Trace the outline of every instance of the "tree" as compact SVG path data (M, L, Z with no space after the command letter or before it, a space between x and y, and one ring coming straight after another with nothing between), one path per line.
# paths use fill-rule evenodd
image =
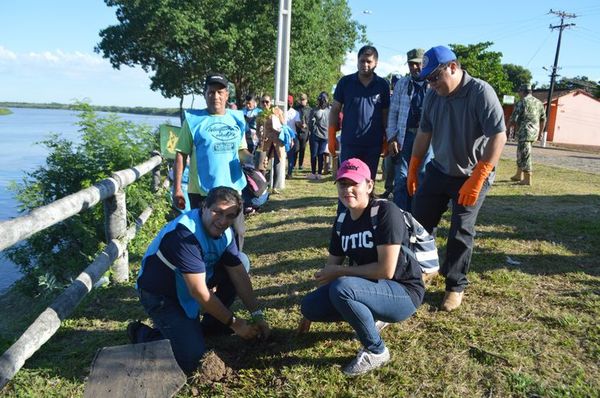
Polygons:
M507 75L502 66L501 62L502 52L487 51L493 44L492 42L484 42L471 45L449 44L456 55L462 66L468 71L471 76L479 78L486 81L492 86L499 97L505 94L513 94L512 85Z
M600 89L600 86L598 82L590 81L587 76L577 76L572 78L568 77L563 77L555 82L554 90L570 90L581 89L593 95ZM542 87L549 88L549 84L547 84Z
M517 93L520 87L524 84L530 84L532 79L532 75L529 70L521 66L513 64L503 64L502 67L508 78L512 86L511 92Z
M50 150L44 165L27 174L21 182L12 184L11 189L20 203L20 211L28 211L90 186L94 183L110 176L112 172L131 167L147 159L151 150L158 147L157 136L148 127L121 120L115 114L100 118L88 104L78 104L81 143L75 144L54 134L41 143ZM81 272L103 246L104 236L103 209L98 205L66 220L37 233L22 243L6 250L9 258L19 266L24 275L21 285L30 293L37 294L52 292L68 283ZM151 191L150 176L144 176L140 181L126 187L127 209L133 220L151 203L159 214L165 211L166 201L156 201Z
M202 82L207 73L219 71L228 76L234 86L238 102L249 92L273 93L274 85L278 8L278 1L222 0L185 1L171 0L104 0L108 6L115 7L119 24L107 27L100 32L101 40L95 50L107 58L115 68L138 65L148 72L154 73L151 77L151 89L160 91L166 98L179 97L182 105L183 95L202 94ZM351 50L359 39L364 40L364 28L352 19L346 0L294 0L292 14L290 62L290 93L302 91L315 95L334 84L339 77L339 68L347 51Z

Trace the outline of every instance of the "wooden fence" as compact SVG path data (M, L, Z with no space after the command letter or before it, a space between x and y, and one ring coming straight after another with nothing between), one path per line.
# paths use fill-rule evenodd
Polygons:
M144 210L133 226L127 227L125 194L123 188L136 181L142 176L152 171L153 175L152 181L153 189L157 192L160 182L160 166L163 158L157 153L153 153L152 157L140 165L114 173L111 178L105 179L88 188L58 200L48 205L35 209L26 215L0 223L0 251L40 231L94 206L101 201L104 203L105 227L107 246L94 260L58 298L40 314L21 336L0 358L0 389L6 385L32 355L55 334L63 320L67 318L105 272L113 265L112 279L116 282L124 282L128 280L129 270L127 245L151 214L151 207Z

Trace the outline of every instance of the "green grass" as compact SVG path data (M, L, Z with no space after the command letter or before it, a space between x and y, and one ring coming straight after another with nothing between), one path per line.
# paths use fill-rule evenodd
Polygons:
M225 381L211 384L188 384L177 396L278 397L599 397L600 382L600 176L536 165L534 187L515 186L507 181L514 168L513 162L502 161L497 179L478 218L478 232L464 304L454 314L437 311L445 288L440 277L428 288L424 303L410 320L387 328L382 334L392 354L392 361L385 367L361 377L348 380L339 369L354 357L359 347L349 326L342 324L314 324L310 333L299 337L293 332L300 317L299 304L302 296L315 287L311 276L324 262L336 204L334 187L330 178L316 183L294 177L282 195L273 196L263 213L249 218L246 250L253 264L252 279L260 300L268 306L268 317L274 329L272 340L248 345L236 337L208 340L235 373ZM111 286L94 291L48 343L28 361L3 392L7 396L80 396L97 348L128 343L125 332L128 320L145 317L131 284ZM43 306L39 302L12 294L0 299L4 314L0 323L1 348L6 349ZM447 216L441 224L437 242L443 256L448 225Z

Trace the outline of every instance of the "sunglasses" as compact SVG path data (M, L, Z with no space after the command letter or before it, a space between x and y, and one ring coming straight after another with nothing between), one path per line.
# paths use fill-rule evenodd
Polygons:
M261 103L269 103L272 101L268 100L262 100Z
M424 79L431 83L433 82L437 82L440 79L442 71L446 69L449 65L447 64L446 64L439 66L434 72Z

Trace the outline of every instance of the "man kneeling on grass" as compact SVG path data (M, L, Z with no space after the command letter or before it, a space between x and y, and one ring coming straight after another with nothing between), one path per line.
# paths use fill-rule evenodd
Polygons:
M379 333L390 322L398 322L406 319L416 312L424 297L424 287L419 264L404 254L400 245L408 243L409 235L405 223L396 221L404 219L398 207L392 202L375 200L373 194L374 185L369 167L359 159L351 158L341 164L336 177L338 197L347 210L341 213L332 229L328 260L324 268L314 275L321 286L302 299L301 310L303 317L297 330L301 333L308 331L312 321L323 322L347 321L354 330L362 346L355 359L342 370L347 376L354 376L365 373L390 361L390 353ZM347 256L350 267L342 265ZM377 217L376 228L371 217Z
M169 338L177 362L185 373L190 374L197 369L200 360L205 351L204 335L234 333L246 340L269 337L270 330L256 299L248 273L249 263L245 254L238 251L231 226L242 209L242 200L236 190L226 187L216 187L209 192L201 209L194 209L177 217L162 229L146 251L137 280L137 287L142 305L153 321L155 329L143 324L138 321L130 323L127 330L131 342L135 344ZM252 315L252 323L235 317L230 308L237 294ZM201 322L199 317L201 309L204 313Z

